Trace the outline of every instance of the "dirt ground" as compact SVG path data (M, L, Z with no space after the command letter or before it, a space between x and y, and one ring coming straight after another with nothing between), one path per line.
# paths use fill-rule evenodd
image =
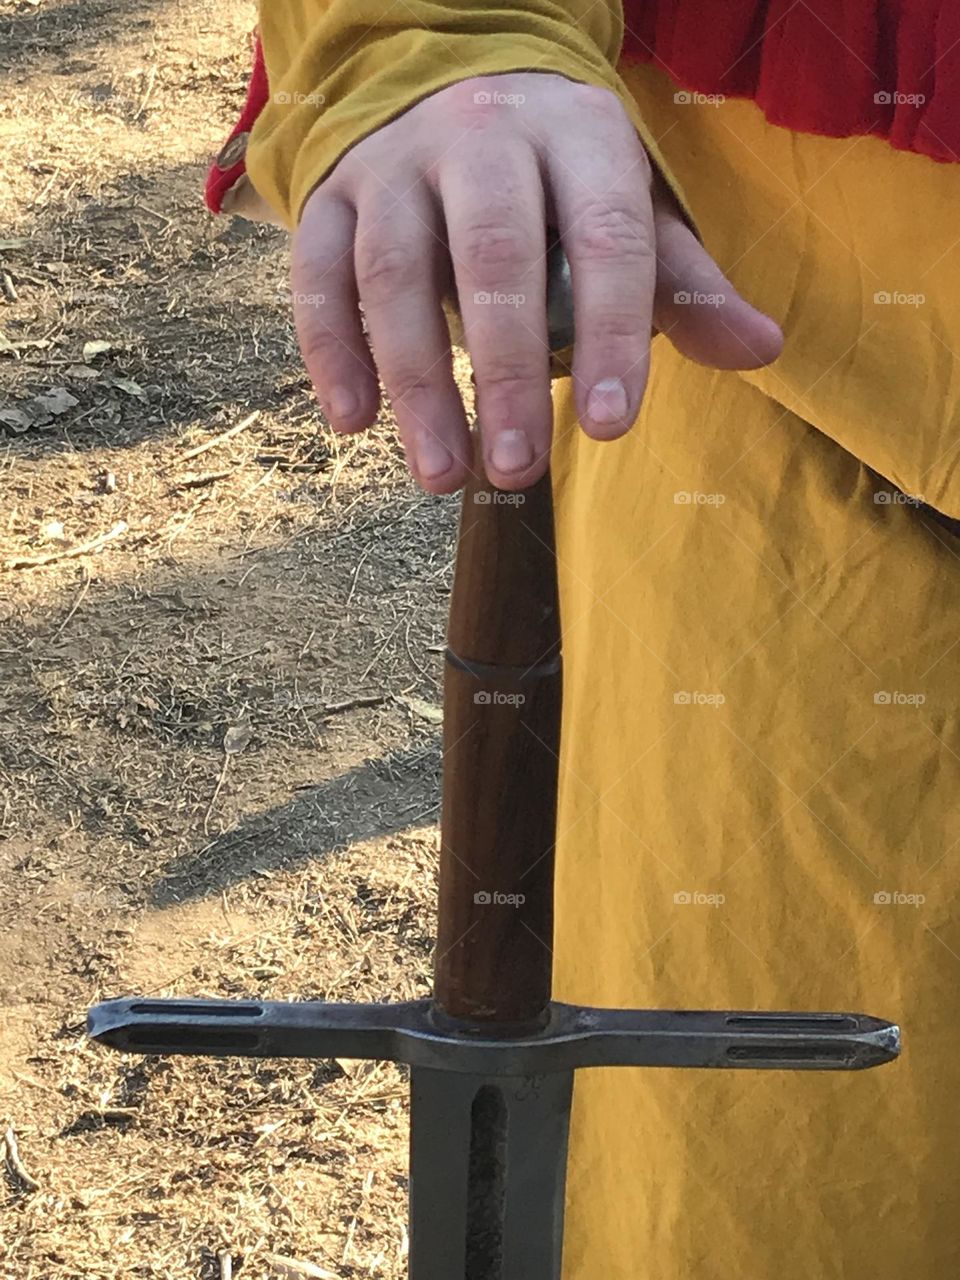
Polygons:
M143 1278L219 1280L225 1250L242 1280L405 1275L406 1085L400 1070L380 1065L141 1059L93 1047L83 1036L88 1005L124 993L353 999L404 998L427 990L432 944L439 754L439 667L457 502L421 494L406 477L388 414L370 435L338 441L325 430L298 359L285 297L287 249L283 232L210 217L200 204L204 171L242 105L255 7L244 0L0 0L0 1127L13 1126L33 1189L0 1170L0 1279Z

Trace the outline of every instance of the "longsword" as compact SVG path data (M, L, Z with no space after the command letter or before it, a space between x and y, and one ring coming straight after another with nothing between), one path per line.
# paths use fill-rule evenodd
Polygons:
M897 1058L900 1028L885 1020L857 1013L608 1009L565 1004L552 999L553 906L562 691L561 639L550 475L519 495L496 491L479 473L463 496L445 659L442 804L437 933L432 997L416 1001L372 1004L126 998L107 1001L89 1011L89 1034L101 1044L132 1053L323 1059L342 1057L390 1060L410 1067L410 1279L415 1280L560 1280L569 1123L576 1070L597 1067L836 1071L870 1068ZM570 284L557 267L551 274L552 298ZM566 345L551 331L554 352Z

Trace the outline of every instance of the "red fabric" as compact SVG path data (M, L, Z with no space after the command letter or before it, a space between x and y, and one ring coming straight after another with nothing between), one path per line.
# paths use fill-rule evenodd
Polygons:
M220 163L233 158L230 151L231 143L242 134L247 134L268 99L269 91L267 75L260 38L256 35L254 45L254 65L244 107L240 117L216 160L209 168L205 188L205 200L208 208L215 213L220 213L224 197L245 172L245 147L237 143L233 150L239 152L239 158L222 168Z
M947 162L960 162L960 0L625 0L626 35L623 56L660 66L680 88L695 92L754 99L771 122L796 131L840 137L875 133L897 147Z
M911 150L943 162L960 162L960 0L625 0L626 33L622 57L658 65L682 90L755 100L771 122L795 131L839 137L872 134L886 138L896 149ZM248 133L268 98L269 88L260 39L255 37L253 71L244 108L217 161L209 168L205 197L208 208L219 214L225 195L246 172L242 142L230 144Z

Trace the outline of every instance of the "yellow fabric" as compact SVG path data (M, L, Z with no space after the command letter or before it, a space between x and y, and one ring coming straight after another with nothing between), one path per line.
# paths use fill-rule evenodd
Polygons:
M960 334L960 256L956 213L960 182L960 165L935 163L922 156L894 151L880 138L823 139L768 126L752 103L728 102L719 107L674 102L675 87L660 73L635 66L623 75L651 131L661 138L662 150L706 245L755 303L781 322L790 336L782 358L771 368L748 376L755 386L825 432L908 493L960 518L960 369L956 356Z
M657 338L652 382L636 428L617 444L591 443L574 424L569 382L557 386L556 490L566 669L555 978L560 999L610 1005L862 1010L902 1021L907 1044L901 1062L866 1074L614 1071L582 1074L576 1090L564 1280L945 1280L960 1273L960 1177L954 1099L960 1079L960 830L956 819L960 769L960 541L890 495L874 470L953 516L960 516L956 352L960 338L960 168L893 151L877 139L824 140L773 129L750 103L678 104L666 77L638 68L619 82L609 67L620 38L617 11L600 4L532 0L509 11L471 4L275 1L264 8L263 29L274 92L323 93L326 103L273 104L255 129L249 159L255 184L292 225L307 193L357 139L440 85L469 75L535 66L630 92L632 116L682 189L709 248L748 296L784 323L788 347L774 369L743 376L693 367ZM923 302L875 302L876 293L923 295Z
M555 73L617 92L654 159L660 161L659 147L614 68L624 34L620 0L523 0L511 5L455 0L406 0L398 5L376 0L271 0L261 5L260 28L271 93L269 101L254 125L246 155L248 173L256 188L289 228L297 224L305 200L349 148L420 100L464 78L526 70Z
M893 151L879 141L797 137L768 126L753 104L677 107L664 77L639 71L631 80L683 184L706 241L745 291L785 324L787 352L771 371L743 376L694 367L658 338L647 402L631 434L613 445L590 442L574 424L569 382L558 388L555 463L565 663L556 980L558 998L600 1005L863 1011L902 1022L906 1048L901 1062L864 1073L609 1071L578 1076L569 1185L565 1280L945 1280L960 1274L960 1174L954 1099L960 1079L960 723L960 541L907 504L874 500L889 493L860 457L958 515L954 354L960 342L960 169ZM926 293L924 305L873 304L878 290Z

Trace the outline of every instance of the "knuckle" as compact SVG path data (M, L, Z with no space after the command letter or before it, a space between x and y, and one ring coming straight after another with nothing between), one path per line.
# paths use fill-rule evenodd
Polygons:
M506 353L501 353L483 363L477 371L477 380L482 388L508 394L512 392L526 392L532 384L539 382L544 378L547 370L547 356L545 350L541 360L524 355L512 356Z
M406 290L417 280L421 270L415 256L407 246L395 243L367 243L359 240L356 249L356 276L361 292L374 297L392 297Z
M517 281L528 273L531 261L535 258L536 252L528 237L518 228L499 223L479 222L466 227L456 247L456 255L471 278L496 283L506 280Z
M576 101L578 107L584 108L604 117L619 117L625 115L623 108L617 95L610 89L600 86L583 83L571 84L569 90L572 100Z
M649 338L649 333L645 333L643 321L639 315L625 310L590 315L588 330L590 340L601 348L626 341L635 341L640 337Z
M333 330L316 322L303 322L298 323L298 335L300 348L305 361L312 371L322 372L332 366L335 359L343 349L343 343Z
M596 262L613 261L633 264L654 257L651 229L645 223L636 207L626 202L605 202L592 205L576 217L569 236L570 252L581 259Z
M502 100L499 95L503 87L503 80L497 77L473 77L456 83L443 90L441 95L445 100L443 106L445 111L452 111L455 118L460 125L483 125L498 121L502 118Z
M407 403L414 402L438 390L437 380L425 374L422 367L417 367L400 362L384 361L381 357L380 370L382 379L390 399L395 403Z

